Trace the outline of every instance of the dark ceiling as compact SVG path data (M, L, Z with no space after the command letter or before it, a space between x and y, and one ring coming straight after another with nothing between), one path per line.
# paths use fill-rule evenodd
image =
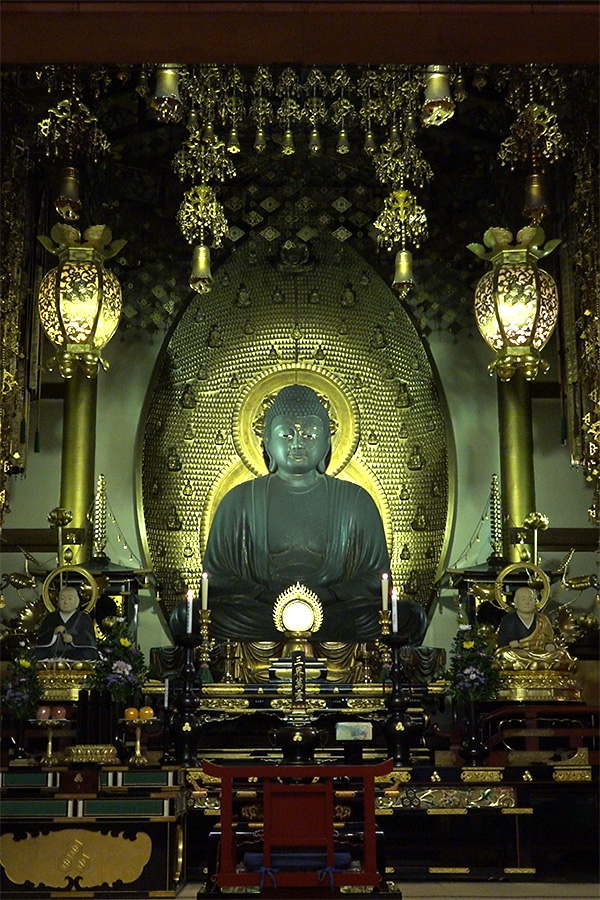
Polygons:
M173 157L189 134L184 123L160 123L146 99L137 92L141 67L77 67L76 76L85 87L83 97L110 141L110 152L97 163L80 156L83 210L81 227L102 222L110 225L115 237L127 239L127 247L111 265L127 290L122 326L152 332L164 330L190 295L189 278L191 251L174 220L187 185L180 182L172 168ZM455 333L473 328L472 301L474 286L485 266L465 249L468 243L479 240L490 225L504 225L515 232L527 222L521 217L525 169L513 173L498 162L498 150L517 114L505 104L510 74L522 78L527 69L467 66L462 68L466 84L466 100L457 104L454 116L439 127L421 128L416 140L434 174L429 184L415 192L428 217L429 237L414 251L416 283L408 301L423 334L440 329ZM307 151L309 127L305 124L295 127L296 151L292 157L281 154L282 131L275 123L269 130L268 152L260 156L253 151L254 125L243 120L239 129L242 152L235 157L237 175L218 188L230 231L222 249L213 251L213 266L246 241L267 240L275 246L288 237L300 235L314 241L323 230L352 245L390 281L393 271L393 255L378 248L372 226L391 187L378 183L371 158L363 151L364 133L357 121L349 124L350 152L341 157L335 150L337 130L330 124L321 127L324 150L314 158ZM27 148L28 174L34 189L33 216L40 229L50 229L58 218L51 204L58 181L61 160L47 158L36 136L37 125L51 107L68 94L63 83L71 78L72 68L3 67L4 138L17 136ZM567 92L554 106L567 136L575 128L595 91L595 71L588 67L563 67L559 71ZM569 156L547 171L552 195L565 199L569 189ZM558 201L543 224L549 237L561 233ZM256 68L243 67L242 75L249 83ZM384 127L375 130L379 144L387 138ZM310 70L297 67L301 82ZM45 269L50 259L44 254L38 258ZM322 67L328 77L334 69ZM152 66L147 68L152 87ZM360 71L348 69L354 78Z

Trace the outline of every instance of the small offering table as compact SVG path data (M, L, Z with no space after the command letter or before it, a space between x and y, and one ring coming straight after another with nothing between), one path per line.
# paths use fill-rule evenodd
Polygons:
M205 760L202 769L208 776L221 778L221 842L220 865L216 878L219 888L246 886L259 886L267 891L276 887L303 887L322 888L330 893L332 885L378 886L382 875L376 867L375 777L391 773L393 766L392 760L373 765L217 765ZM239 871L241 860L236 840L234 800L244 785L247 791L249 781L262 783L264 829L262 851L254 871ZM364 834L360 867L342 867L334 845L334 782L342 778L348 794L362 802L362 819Z

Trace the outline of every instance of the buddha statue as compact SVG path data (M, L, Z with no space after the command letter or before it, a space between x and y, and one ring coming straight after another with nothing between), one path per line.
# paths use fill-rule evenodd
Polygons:
M241 642L281 641L283 636L275 627L272 610L279 595L299 581L318 596L323 608L323 624L313 636L316 642L366 642L378 638L382 573L389 572L390 562L381 518L372 497L361 486L324 474L332 448L329 415L312 388L296 384L282 388L266 413L263 441L270 474L241 484L228 491L218 507L210 529L203 565L210 578L211 636L221 641L228 639ZM409 644L420 645L428 623L423 607L408 600L400 605L399 628ZM185 624L185 604L178 605L171 616L171 629L175 638L183 633Z
M515 609L504 615L499 625L495 657L501 669L511 671L534 670L549 670L572 671L577 667L577 661L561 645L561 641L556 635L548 617L537 610L537 601L535 591L529 587L520 587L515 592L513 601Z

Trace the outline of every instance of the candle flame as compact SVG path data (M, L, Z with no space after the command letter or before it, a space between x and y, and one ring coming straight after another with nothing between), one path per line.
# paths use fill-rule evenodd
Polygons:
M392 599L393 601L397 601L398 597L398 589L395 587L393 587L392 590Z
M188 589L186 595L188 603L193 601L193 591L190 587L190 589Z

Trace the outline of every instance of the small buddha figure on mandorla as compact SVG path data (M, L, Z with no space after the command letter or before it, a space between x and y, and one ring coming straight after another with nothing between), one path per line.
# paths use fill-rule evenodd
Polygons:
M381 518L371 495L358 485L325 474L332 444L329 415L313 389L297 384L283 388L267 411L263 438L270 474L236 486L225 495L216 512L208 537L204 566L210 577L211 636L218 640L255 641L282 640L273 622L273 606L280 593L299 582L317 594L323 606L323 624L313 637L318 641L362 642L376 639L380 632L378 617L381 600L381 575L391 567ZM400 605L399 630L407 636L407 644L421 644L427 623L424 609L408 600ZM185 604L180 604L171 615L171 629L175 637L184 631Z
M514 595L514 610L506 614L500 622L497 640L498 648L495 655L499 665L503 670L551 670L573 671L577 666L577 662L561 645L547 616L537 610L536 594L531 587L522 587L517 589Z

